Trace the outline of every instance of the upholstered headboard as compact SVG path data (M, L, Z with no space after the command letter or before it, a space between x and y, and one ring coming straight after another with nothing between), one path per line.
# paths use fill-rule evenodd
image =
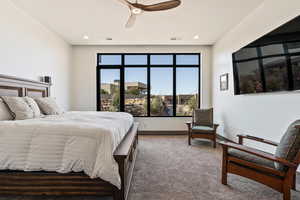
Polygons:
M17 96L21 97L25 96L34 97L46 97L50 96L50 84L42 82L25 79L11 76L4 75L0 74L0 96Z

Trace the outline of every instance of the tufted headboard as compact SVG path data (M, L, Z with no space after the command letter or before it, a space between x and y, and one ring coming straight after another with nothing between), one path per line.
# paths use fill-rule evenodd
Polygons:
M50 87L51 85L47 83L20 78L17 77L4 75L0 74L0 96L17 96L21 97L25 96L34 97L46 97L50 96Z

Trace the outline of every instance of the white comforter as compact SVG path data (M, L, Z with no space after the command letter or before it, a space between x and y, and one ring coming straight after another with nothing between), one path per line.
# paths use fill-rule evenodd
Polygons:
M113 157L113 153L115 149L130 128L133 122L133 117L129 114L125 113L109 112L68 112L59 116L48 116L44 118L18 121L0 121L0 169L20 170L29 171L55 171L60 173L75 172L83 171L92 178L99 177L107 181L120 188L120 178L117 164Z

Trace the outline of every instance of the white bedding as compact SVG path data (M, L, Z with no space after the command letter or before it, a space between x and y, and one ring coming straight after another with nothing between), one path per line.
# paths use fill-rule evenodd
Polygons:
M37 119L14 121L0 121L0 169L20 170L29 171L55 171L60 173L77 172L83 171L92 178L100 177L102 179L107 181L120 188L120 178L117 164L113 157L113 152L130 128L133 122L133 118L130 114L117 112L68 112L64 114Z

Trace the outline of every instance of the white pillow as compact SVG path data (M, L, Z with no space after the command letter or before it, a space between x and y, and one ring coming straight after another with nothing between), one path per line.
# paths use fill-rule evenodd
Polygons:
M43 114L48 115L59 115L63 113L63 111L57 104L54 98L50 97L44 97L40 98L36 98L35 100L37 103L39 107L43 113Z
M15 120L20 120L29 119L33 118L33 114L32 110L27 103L23 97L15 97L3 96L2 98L4 101L8 106L13 115Z
M0 121L9 120L13 120L13 117L8 107L2 99L1 97L0 99Z
M17 97L3 96L2 98L3 100L8 106L15 120L22 120L36 118L40 117L40 115L41 115L37 105L34 105L35 102L31 102L34 101L34 100L28 97Z
M25 100L29 106L32 110L33 114L33 118L37 118L41 117L41 112L38 105L37 104L34 99L33 99L29 97L24 97Z

